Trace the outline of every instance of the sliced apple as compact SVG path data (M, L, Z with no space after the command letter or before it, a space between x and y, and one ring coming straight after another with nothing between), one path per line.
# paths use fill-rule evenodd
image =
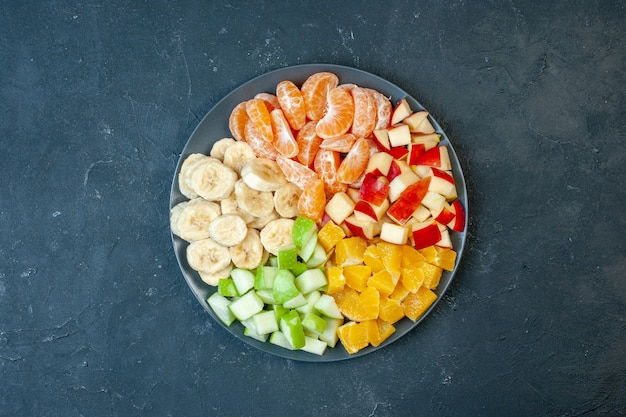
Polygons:
M389 202L386 198L380 205L373 205L367 202L362 200L356 203L354 210L354 214L357 219L365 221L367 220L374 221L379 221L386 213L390 206Z
M411 132L419 132L418 128L427 117L428 117L429 113L425 111L416 111L409 116L405 118L402 122L409 126Z
M436 192L444 196L446 200L451 201L457 198L457 194L455 185L453 177L449 174L436 168L431 168L431 181L429 187L430 191Z
M339 224L343 222L347 217L351 215L355 207L355 203L346 192L337 192L327 203L325 209L326 214L332 219L335 224Z
M391 145L390 145L388 133L387 129L381 129L377 130L374 130L373 133L375 142L380 146L383 150L388 151L391 149Z
M441 211L446 201L445 197L438 193L431 191L427 191L422 200L421 201L422 205L423 205L431 211L431 213L435 212L437 213Z
M453 221L455 217L455 213L450 204L449 205L446 201L438 212L432 212L432 216L437 222L441 224L446 225Z
M419 201L417 202L401 197L392 204L390 206L386 214L396 223L400 225L405 225L412 216L416 209L420 206Z
M391 121L391 125L397 124L401 122L408 117L413 113L409 103L405 97L397 104L392 113Z
M425 134L430 134L435 132L435 130L427 116L418 124L420 125L415 126L412 128L412 132L420 133Z
M428 209L424 206L420 204L419 206L414 212L412 216L416 221L420 222L424 222L428 220L432 215L429 209Z
M422 143L412 143L408 145L408 164L412 166L417 165L417 161L418 161L420 156L426 151L426 146Z
M392 148L400 146L405 146L411 143L411 133L408 124L400 123L394 126L393 126L387 130L387 134L390 144Z
M387 152L394 158L397 160L401 160L402 159L407 155L408 155L408 150L406 146L395 146L385 152Z
M378 177L372 173L367 173L364 178L358 194L359 199L378 206L387 198L390 188L389 182L386 177L382 176Z
M440 231L441 235L441 239L434 245L441 247L446 248L451 248L453 247L452 243L448 229L444 229L446 230Z
M378 152L371 156L368 162L366 169L366 173L372 173L378 176L382 175L386 176L388 174L391 164L394 159L393 156L386 152Z
M413 224L412 230L412 234L414 242L414 247L417 249L422 249L426 247L434 245L441 240L441 232L436 222L432 221L427 223L417 223Z
M393 181L396 177L402 173L401 168L397 161L396 160L392 160L390 167L386 176L386 177L390 182Z
M426 165L426 166L438 168L445 171L451 170L451 164L447 147L442 145L428 150L419 157L417 161L418 165Z
M367 240L372 240L375 236L379 234L381 229L381 225L377 222L367 221L358 220L354 214L345 219L343 223L351 233L353 235L359 236Z
M393 202L399 198L401 193L409 186L419 181L421 179L413 172L406 172L397 176L390 182L389 187L389 198L390 202Z
M403 226L391 223L384 223L381 228L380 236L381 240L394 244L399 245L403 245L406 243L408 236L408 229Z
M429 134L416 134L412 133L411 138L412 136L412 143L419 143L424 144L427 150L435 147L439 144L441 137L440 135L435 133Z
M432 178L427 176L426 178L420 179L416 182L408 186L405 190L401 192L401 197L415 202L416 206L420 204L429 190L429 186L431 182Z
M346 190L346 192L351 199L356 203L359 201L360 201L359 195L360 189L356 188L348 187Z
M458 232L463 232L465 228L465 223L466 219L465 210L462 204L459 200L456 200L451 203L451 208L455 215L454 220L448 223L448 227L452 230Z

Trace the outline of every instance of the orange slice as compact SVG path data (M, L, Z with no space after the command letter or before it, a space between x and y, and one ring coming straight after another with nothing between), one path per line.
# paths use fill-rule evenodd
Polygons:
M356 181L363 173L368 163L370 155L370 147L366 139L360 137L356 142L341 163L337 172L337 180L342 183L346 184L350 184Z
M256 156L262 158L266 158L270 159L275 160L279 155L272 142L266 141L256 129L253 122L249 119L245 127L244 137L246 142L252 147Z
M279 83L276 88L276 94L277 100L286 117L292 129L299 130L306 124L306 109L304 99L300 90L292 81L286 80Z
M349 322L344 324L337 329L337 334L342 344L348 353L351 354L355 353L368 346L368 326L361 323Z
M273 135L270 114L264 100L256 98L246 101L246 111L255 128L259 133L263 139L269 142L273 142Z
M346 235L342 228L338 226L334 223L332 221L328 221L318 232L318 241L322 246L327 253L328 253L334 248L337 243L343 239Z
M382 270L370 276L367 281L367 286L376 288L380 293L386 295L390 295L394 290L398 279L391 276L388 271Z
M319 150L322 139L315 132L315 128L316 122L310 121L303 126L298 132L296 136L296 140L298 147L298 151L297 160L304 165L308 167L312 167L316 156Z
M290 126L281 109L277 108L270 112L272 130L274 139L273 144L277 151L282 155L288 158L296 157L298 153L298 146L294 137Z
M390 323L384 321L380 319L377 320L378 332L378 337L372 337L372 333L368 333L369 338L368 339L372 346L378 346L381 344L395 332L395 327Z
M317 178L310 181L303 190L298 200L298 210L300 214L313 220L317 223L321 222L324 215L324 211L326 204L326 198L323 180Z
M241 141L245 140L245 131L246 125L249 119L246 109L246 102L241 102L233 108L229 117L229 128L233 137L237 140Z
M360 292L364 291L367 287L368 280L371 276L371 268L365 265L352 265L344 267L343 272L345 279L345 283L350 287L355 290Z
M278 155L275 159L281 170L289 182L296 184L300 189L304 190L310 181L318 178L317 174L312 170L306 166L298 162L280 155Z
M373 273L377 273L385 268L376 245L369 245L364 253L363 262L370 267Z
M354 115L351 129L352 133L358 137L367 137L371 135L376 123L376 117L377 113L376 104L370 93L364 88L356 87L351 90L354 103Z
M326 268L326 275L328 283L326 293L331 295L343 290L346 284L346 280L343 274L342 268L335 266L331 266Z
M405 316L404 309L399 300L393 299L387 297L383 297L380 301L379 312L379 319L392 324L397 322Z
M354 115L354 104L351 93L343 89L337 89L335 88L328 93L326 114L318 121L316 128L316 132L321 138L326 139L341 135L347 132L351 127Z
M400 277L401 273L401 261L402 253L401 246L381 241L382 242L377 243L377 247L381 257L384 266L386 271L388 271L390 275L396 279Z
M420 287L424 284L424 276L425 278L424 270L420 267L412 267L408 268L402 268L401 276L400 281L405 288L410 292L414 293L418 291Z
M389 99L381 93L376 90L372 89L367 89L371 96L375 104L376 108L376 124L375 122L374 130L386 129L390 125L392 110L392 105Z
M341 163L340 155L339 152L323 149L318 150L314 163L314 169L318 176L323 179L325 186L326 192L331 196L339 192L346 191L347 189L347 185L342 183L337 180L337 172Z
M366 250L367 244L366 240L357 236L352 236L354 237L345 238L336 244L335 249L335 264L343 267L353 265L358 265L362 263L365 250Z
M346 153L350 151L357 139L355 135L351 133L346 133L348 134L341 135L331 138L323 140L320 146L321 148L342 153Z
M261 93L257 93L254 97L254 98L263 100L264 101L269 112L270 112L275 109L280 108L280 105L277 97L273 94L263 92Z
M328 72L320 72L312 75L302 84L301 91L305 104L307 119L317 121L322 118L326 109L328 93L337 86L339 81L337 76L335 74Z
M409 293L402 302L403 309L406 317L408 317L411 321L415 322L432 304L436 300L437 296L434 292L429 289L422 287L415 293Z
M424 256L417 250L413 247L408 245L402 245L402 267L417 267L422 265L426 260Z

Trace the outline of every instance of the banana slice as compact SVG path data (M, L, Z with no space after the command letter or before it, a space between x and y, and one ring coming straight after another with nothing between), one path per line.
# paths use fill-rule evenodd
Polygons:
M191 179L195 169L200 166L203 162L210 161L220 162L216 159L202 154L195 154L200 155L192 159L186 167L184 171L182 171L182 165L181 170L183 174L181 179L178 181L180 181L187 185L188 188L193 190L191 183Z
M198 271L199 275L203 282L209 285L214 286L218 285L220 279L229 277L231 272L233 268L233 264L231 262L226 268L222 270L215 273L209 273L202 271Z
M172 233L180 237L180 231L178 225L178 221L183 210L185 206L187 206L189 202L184 200L183 202L179 203L172 208L170 212L170 228Z
M176 229L177 235L183 239L189 242L205 239L210 237L209 230L209 226L212 221L222 213L220 207L217 203L208 201L201 198L197 198L189 201L181 210L177 217L176 224L173 230Z
M195 192L188 184L186 179L188 174L189 168L196 162L201 159L206 157L205 155L198 153L193 153L186 157L181 166L178 177L178 183L180 192L185 196L190 199L196 198L199 196Z
M223 160L223 164L234 170L235 172L240 173L242 168L247 162L256 158L253 148L246 142L237 141L229 146L224 153Z
M227 198L220 201L221 210L222 214L236 214L243 218L247 225L248 224L256 220L256 217L244 212L239 206L236 199L234 193Z
M238 178L237 173L217 160L213 159L200 161L198 166L194 165L190 183L191 188L200 196L207 200L212 201L220 200L227 197L232 193L234 185Z
M215 158L223 162L225 152L231 145L235 143L235 140L232 138L222 138L214 143L212 147L210 152L210 156Z
M248 227L257 229L258 230L262 230L268 223L272 221L280 218L279 214L274 209L269 215L264 217L260 218L255 217L253 221L249 223L248 222Z
M232 261L236 267L252 270L261 265L264 255L264 249L261 243L259 232L255 229L248 229L246 236L240 244L230 247L229 249Z
M242 242L246 236L248 229L245 221L241 216L234 214L222 214L214 219L209 225L208 231L211 238L221 245L228 247L236 245Z
M260 235L261 242L264 248L270 253L277 256L279 250L285 248L290 248L294 246L292 238L292 232L294 223L294 219L288 219L280 218L270 222L261 230Z
M284 218L294 218L299 214L298 201L302 192L299 187L292 183L287 183L274 192L274 202L275 208L279 215Z
M271 192L278 190L282 186L287 183L287 179L277 163L271 159L263 158L256 158L247 162L240 171L243 181L251 188L258 191Z
M216 273L225 269L231 262L231 256L228 248L220 245L212 239L208 238L190 243L186 252L187 260L190 267L197 271L212 274Z
M243 211L253 216L261 218L270 215L274 208L273 194L270 192L263 192L255 190L249 187L244 181L240 179L235 183L234 187L236 199L239 206Z

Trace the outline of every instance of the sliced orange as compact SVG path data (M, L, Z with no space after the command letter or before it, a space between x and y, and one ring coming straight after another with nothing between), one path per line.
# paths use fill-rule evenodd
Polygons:
M440 279L442 275L442 268L428 263L425 263L421 268L424 272L424 281L423 286L430 289L434 289L438 286Z
M343 274L345 278L345 284L357 291L361 292L365 290L367 287L368 280L371 276L371 267L364 265L350 265L343 268Z
M342 183L346 184L350 184L354 182L362 175L366 168L370 157L370 147L366 139L360 138L355 143L341 163L337 172L337 180Z
M306 109L304 99L300 90L292 81L286 80L277 84L276 91L277 100L286 117L292 129L299 130L306 124Z
M324 183L321 179L317 178L309 182L303 190L298 200L298 210L300 214L313 220L317 223L321 222L325 212L324 210L326 205L326 198L324 186Z
M372 344L372 341L377 342L380 338L380 330L378 324L378 319L374 319L368 320L359 323L366 328L367 334L368 343Z
M335 247L335 264L342 267L362 264L364 253L367 247L367 243L366 240L358 236L352 236L354 237L345 238L338 242Z
M314 165L314 170L324 181L327 194L331 196L339 192L346 191L347 189L347 185L339 182L337 179L337 171L341 163L340 155L339 152L325 149L319 149L315 158Z
M408 317L411 321L415 322L432 304L436 300L437 296L434 292L429 289L422 287L415 293L409 293L402 302L403 309L406 317Z
M372 287L368 287L359 294L359 301L360 307L358 310L358 316L354 319L357 321L361 321L372 320L378 318L379 313L380 301L380 293L376 288Z
M334 247L337 243L343 239L346 235L342 228L338 226L334 223L332 221L328 221L318 232L318 241L322 246L328 254Z
M380 301L379 312L379 319L392 324L400 320L405 316L403 307L400 301L398 300L386 297L382 297Z
M398 279L392 277L386 270L382 270L378 272L371 275L367 281L367 286L376 288L380 293L387 296L391 294L395 289Z
M243 141L245 140L245 131L246 125L249 119L246 108L246 102L241 102L233 108L229 117L229 129L231 133L236 140Z
M326 114L318 121L316 128L316 133L324 139L326 139L341 135L347 132L351 127L354 115L354 103L351 94L345 90L335 88L328 93Z
M256 129L253 122L249 119L245 127L245 132L244 134L245 140L253 149L257 157L270 159L275 160L279 155L272 142L266 141Z
M318 178L317 174L312 170L306 166L298 162L282 156L278 155L275 159L281 170L289 182L296 184L300 189L304 190L309 183L310 182Z
M400 245L397 245L382 241L376 244L381 257L385 269L389 272L391 276L395 278L399 278L401 274L402 250Z
M381 93L373 89L367 89L375 103L377 115L374 130L385 129L390 125L392 110L392 105L389 99Z
M318 72L307 78L301 87L301 92L305 103L306 115L309 120L317 121L322 118L326 109L328 93L337 86L339 81L337 76L335 74L328 72Z
M405 288L410 292L414 293L418 291L420 287L424 284L424 279L425 275L422 267L410 267L408 268L402 268L401 276L400 281Z
M298 153L298 146L292 132L291 128L284 115L283 111L278 107L270 112L272 130L274 139L273 144L277 151L282 155L288 158L296 157Z
M359 293L355 290L350 287L345 286L343 290L340 290L330 295L335 299L337 307L346 318L353 320L360 316L360 312Z
M309 121L299 130L296 136L296 141L298 145L298 151L297 160L304 165L311 168L318 152L319 151L322 140L315 132L315 128L316 122L312 121Z
M384 321L380 319L377 320L378 330L378 337L377 339L370 337L369 341L372 346L378 346L381 344L395 332L395 327L390 323Z
M246 111L255 128L259 133L263 139L269 142L273 142L273 135L270 114L264 100L252 98L246 102Z
M409 290L403 285L401 279L396 285L396 286L392 294L389 295L389 298L394 299L398 301L402 301L409 293Z
M373 273L377 273L385 268L376 245L373 244L368 246L364 254L363 260L366 265L370 266Z
M323 140L320 146L321 148L342 153L346 153L350 151L357 139L355 135L351 133L347 133L345 134Z
M425 257L426 261L431 264L442 268L446 270L451 271L454 269L456 257L456 253L453 249L449 248L445 248L437 246L431 246L420 250L421 254Z
M413 247L409 245L402 245L402 267L417 267L422 265L426 260L424 256L417 250Z
M376 123L376 117L377 113L376 104L372 96L366 89L359 87L351 88L351 92L354 103L354 114L351 132L358 137L367 137L371 135Z
M262 93L257 93L254 97L254 98L263 100L264 101L269 112L270 112L275 109L280 108L280 105L276 95L270 93L260 92Z
M325 272L328 283L326 293L331 295L343 290L345 286L346 280L343 274L342 268L335 266L327 267Z
M360 323L353 322L349 322L344 324L337 329L337 334L343 346L349 354L357 353L360 350L368 346L368 326Z

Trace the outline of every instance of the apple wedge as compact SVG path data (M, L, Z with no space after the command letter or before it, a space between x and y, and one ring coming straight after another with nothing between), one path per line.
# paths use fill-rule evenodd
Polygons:
M328 201L325 207L325 213L332 219L335 224L339 224L343 222L347 217L351 215L355 207L355 203L346 192L338 192Z
M403 98L396 106L393 111L391 119L391 125L395 125L401 122L406 118L410 116L413 112L406 98Z

